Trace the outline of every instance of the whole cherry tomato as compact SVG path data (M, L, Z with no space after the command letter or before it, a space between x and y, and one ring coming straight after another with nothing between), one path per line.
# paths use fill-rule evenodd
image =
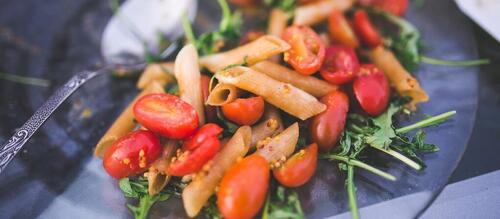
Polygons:
M291 45L291 49L284 53L284 60L287 62L298 72L305 75L310 75L314 73L319 70L323 61L325 54L325 46L321 39L316 32L307 26L291 26L283 31L282 38Z
M238 98L230 103L224 104L221 108L225 118L239 125L252 125L260 119L263 114L264 110L264 105L265 103L263 98L259 96L255 97L247 98Z
M355 31L365 44L370 47L374 47L378 46L382 44L382 38L376 28L374 27L365 11L360 9L358 9L354 14L353 20L353 24Z
M342 132L344 128L348 110L349 110L349 100L347 95L344 92L336 90L338 91L333 91L322 97L320 101L326 105L327 109L313 118L309 126L311 140L317 144L321 152L327 152L331 150L336 144L340 138Z
M398 16L403 16L405 13L408 7L408 0L361 0L360 2L361 4L370 5L374 6L380 9Z
M333 84L338 85L344 84L353 80L359 68L359 62L355 52L353 48L345 45L333 45L328 47L326 51L325 60L320 71L321 76L327 81Z
M318 147L316 143L313 143L295 154L290 158L286 162L283 166L279 167L273 171L274 177L283 185L287 187L298 187L303 185L310 180L311 177L313 176L317 166L317 161Z
M334 42L349 46L353 48L358 48L359 44L358 40L355 34L344 15L341 11L337 10L333 10L330 15L328 19L328 28L331 40Z
M200 80L201 85L202 93L204 100L205 103L209 95L209 91L210 77L209 77L205 75L201 75L201 82ZM205 105L204 108L206 120L208 122L213 122L217 121L217 118L216 107L208 105Z
M183 150L178 152L177 156L173 158L168 169L168 173L173 176L182 176L190 174L197 172L202 169L204 165L216 155L220 148L220 142L217 135L223 130L215 124L207 124L199 129L197 133L194 136L194 137L186 141L183 146Z
M360 66L360 71L359 69L358 75L355 79L353 85L353 90L356 98L360 104L361 108L370 116L376 116L382 113L386 108L388 104L389 100L390 92L388 80L384 73L374 65L370 64L365 64Z
M217 194L217 205L224 218L233 219L249 219L254 217L259 211L265 200L269 182L269 166L267 161L262 156L254 154L245 158L237 163L226 172L220 184L219 190Z
M265 35L265 33L261 31L257 31L255 30L253 31L246 32L242 37L241 36L240 43L238 44L242 45L246 44L255 40Z
M107 150L103 158L103 166L109 175L117 179L135 175L148 169L149 167L160 155L162 147L158 138L154 133L150 131L139 130L137 131L131 132L115 141Z
M182 139L193 135L198 127L199 121L197 113L192 106L178 97L170 94L157 93L143 96L134 105L133 110L135 117L139 123L149 130L160 134L168 138L175 139Z
M206 140L213 137L217 137L222 131L223 129L216 124L210 123L208 123L201 127L194 136L184 142L183 146L183 150L193 150L198 147Z

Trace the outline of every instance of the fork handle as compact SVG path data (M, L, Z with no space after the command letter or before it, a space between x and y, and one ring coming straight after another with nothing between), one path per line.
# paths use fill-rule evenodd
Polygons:
M62 103L75 91L85 83L96 76L108 71L107 68L95 71L84 71L79 73L74 76L55 92L33 115L23 126L19 128L9 140L0 147L0 173L2 172L24 145Z

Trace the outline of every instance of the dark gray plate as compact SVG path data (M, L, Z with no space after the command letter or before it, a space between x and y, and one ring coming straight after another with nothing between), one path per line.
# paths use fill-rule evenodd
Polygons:
M101 161L92 157L92 150L97 140L136 92L133 81L114 78L110 76L100 78L86 85L65 103L33 138L0 177L0 218L128 218L132 216L125 206L126 201L117 187L117 182L106 175L101 166ZM23 1L5 0L0 9L0 70L49 78L53 84L48 88L30 87L0 80L0 121L0 140L4 140L31 115L54 90L75 72L100 62L99 49L100 34L111 14L107 1L89 0L57 0L45 1L27 0ZM445 184L459 161L466 146L474 123L477 104L477 68L454 68L422 65L417 74L421 83L432 99L429 103L423 104L415 119L426 114L436 114L451 110L457 110L458 114L453 120L437 128L429 128L428 141L439 145L441 149L438 153L425 156L428 168L420 172L416 172L390 159L382 168L398 177L398 182L389 182L360 170L357 178L359 205L366 206L412 194L416 199L412 202L398 202L384 207L379 211L399 213L391 216L398 218L411 218L421 212ZM422 8L411 8L407 16L423 33L426 48L425 55L449 59L476 59L476 46L468 20L461 14L451 0L426 1ZM335 164L322 161L314 179L299 191L304 209L308 217L319 218L336 215L348 211L343 174L339 173ZM197 25L205 30L215 28L219 18L215 1L201 1ZM152 218L169 216L184 217L182 206L177 199L154 207L151 214ZM91 115L88 119L81 116L85 109L91 109ZM361 215L371 217L377 215Z

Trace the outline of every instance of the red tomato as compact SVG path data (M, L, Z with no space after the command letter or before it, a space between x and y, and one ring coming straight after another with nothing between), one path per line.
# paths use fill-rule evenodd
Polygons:
M325 54L325 48L324 44L318 34L313 31L310 27L306 26L291 26L283 31L282 38L291 45L291 49L284 53L284 60L287 62L298 72L305 75L310 75L314 73L319 70L323 61Z
M325 60L320 71L321 76L327 81L333 84L338 85L344 84L353 80L359 68L359 62L355 52L353 48L348 46L342 45L333 45L328 47L326 51Z
M326 105L327 109L323 112L315 116L312 120L309 126L311 140L317 144L321 152L327 152L331 150L336 144L340 138L342 132L344 128L348 110L349 110L349 101L348 97L344 92L340 91L333 91L325 95L319 100Z
M178 156L174 157L172 160L168 170L168 173L173 176L182 176L190 174L197 172L203 168L203 165L213 158L220 149L220 140L216 137L209 137L193 150L184 150L178 154Z
M408 0L363 0L359 3L367 5L371 5L398 16L403 16L405 13L408 7Z
M135 175L148 169L149 167L160 155L162 147L158 138L154 133L150 131L139 130L137 131L131 132L117 140L107 149L103 159L103 166L109 175L117 179Z
M231 3L237 6L242 7L246 7L258 5L261 1L259 0L229 0Z
M205 103L209 95L209 89L210 77L209 77L205 75L201 75L201 82L200 80L201 85L202 93L204 100ZM206 120L208 122L213 122L217 121L216 107L208 105L205 105L204 108Z
M316 143L313 143L306 148L298 152L288 159L284 165L274 170L273 173L274 177L283 185L287 187L298 187L303 185L310 180L311 177L313 176L317 166L317 161L318 147Z
M249 219L254 217L259 211L265 200L269 182L269 166L267 161L260 155L255 154L245 158L237 163L226 172L220 184L220 188L217 194L217 205L224 218L233 219Z
M384 112L388 104L389 100L390 93L388 80L383 72L374 65L370 64L365 64L360 66L360 69L358 75L354 81L353 86L353 90L356 98L360 104L362 109L371 116L376 116Z
M224 114L225 118L239 125L252 125L260 119L263 114L264 110L264 105L265 103L263 98L259 96L255 97L247 98L239 98L228 104L224 104L221 108Z
M193 137L183 143L183 150L193 150L198 147L205 141L210 138L214 137L218 138L216 137L221 133L223 129L216 124L210 123L208 123L201 127Z
M240 41L240 45L243 45L253 41L265 35L265 33L261 31L249 31L242 36Z
M371 47L375 47L381 45L382 41L382 39L379 33L373 25L365 11L361 10L356 10L356 11L353 18L353 25L355 30L358 35L367 46Z
M139 123L149 130L156 132L168 138L175 139L181 139L192 136L196 132L199 122L197 113L191 105L185 102L176 96L168 94L157 93L143 96L134 105L133 110L135 117Z
M359 43L354 32L345 17L342 11L337 10L333 10L330 15L328 19L328 24L330 36L331 40L334 42L349 46L355 48L359 47Z

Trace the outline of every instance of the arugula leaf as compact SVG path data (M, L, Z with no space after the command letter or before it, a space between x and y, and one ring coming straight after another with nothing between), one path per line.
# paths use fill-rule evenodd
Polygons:
M170 94L178 96L179 94L179 85L176 83L171 83L167 88L166 92Z
M270 192L267 198L262 214L262 219L269 219L267 218L276 219L300 219L304 218L304 214L301 207L300 202L298 195L295 191L288 190L281 186L277 186L275 190Z
M222 216L218 209L217 205L216 204L216 196L212 196L209 200L206 205L203 209L205 217L211 219L222 219Z
M155 203L160 201L164 201L170 198L171 194L168 194L163 191L158 194L151 196L148 192L148 184L147 180L143 177L139 177L136 179L124 178L119 181L119 186L123 193L124 193L125 197L138 199L138 204L135 206L131 204L127 204L127 206L131 211L136 219L143 219L147 218L148 213L150 209Z
M393 122L392 118L396 113L400 111L401 107L394 104L391 104L385 112L376 118L372 118L373 124L379 128L371 135L366 137L365 142L372 146L377 148L388 149L391 143L393 138L396 137L396 133L393 127Z
M279 8L283 10L284 11L289 13L294 11L297 5L296 0L264 0L264 4L269 7L275 8Z

